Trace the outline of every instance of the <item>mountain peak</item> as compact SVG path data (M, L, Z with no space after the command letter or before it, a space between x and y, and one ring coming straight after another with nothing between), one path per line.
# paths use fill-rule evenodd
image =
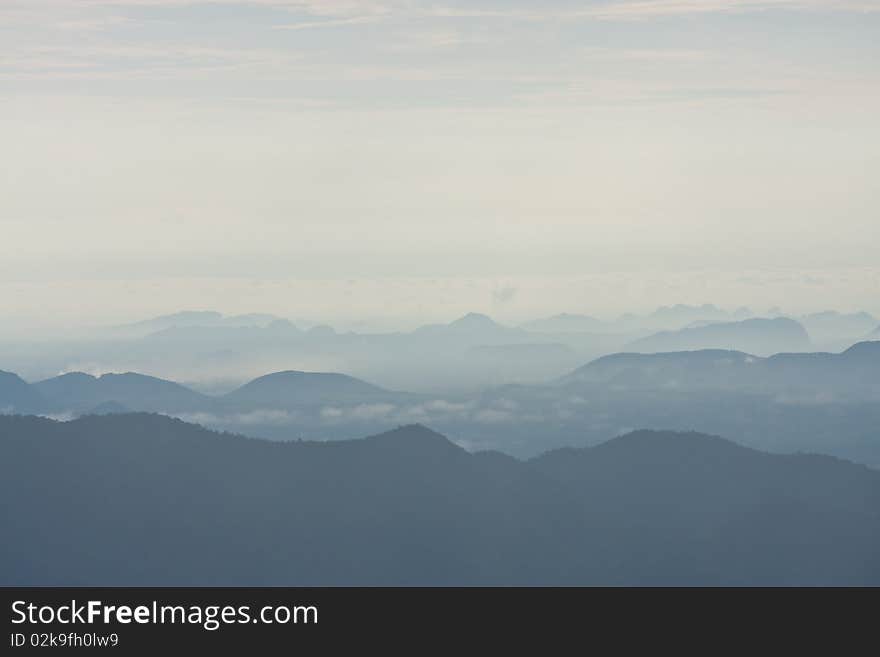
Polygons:
M482 329L485 328L498 328L501 326L487 315L479 313L470 312L447 325L451 328Z
M0 370L0 378L9 382L17 382L25 383L23 379L17 374L9 371Z
M874 356L872 357L880 356L880 340L870 340L856 343L844 351L842 355L849 357L857 356L860 357Z
M387 392L381 388L370 383L342 373L324 372L309 372L292 370L271 373L257 378L227 394L226 398L233 401L265 404L283 407L293 403L320 403L354 398L371 397Z
M464 449L456 445L445 436L419 423L400 426L395 429L363 439L366 443L379 446L390 447L397 449L440 449L446 452L467 453Z
M342 373L328 372L311 372L296 370L285 370L271 373L255 378L247 385L254 384L288 382L298 382L310 379L317 380L358 381L358 379Z
M95 381L99 377L80 371L73 371L64 373L63 373L54 378L55 380L71 382L80 382Z
M667 450L678 449L687 451L725 449L736 451L755 451L727 439L712 435L690 431L669 431L641 429L623 434L589 449L660 450Z

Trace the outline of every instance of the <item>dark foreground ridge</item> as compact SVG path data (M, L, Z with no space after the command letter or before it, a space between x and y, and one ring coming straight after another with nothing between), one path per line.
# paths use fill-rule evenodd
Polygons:
M526 462L495 453L469 453L428 428L415 425L357 441L277 443L220 433L154 414L106 414L63 423L31 416L0 416L0 492L4 500L4 539L0 548L0 585L427 585L482 584L745 585L880 584L880 472L830 457L766 454L706 435L640 431L591 448L557 450Z

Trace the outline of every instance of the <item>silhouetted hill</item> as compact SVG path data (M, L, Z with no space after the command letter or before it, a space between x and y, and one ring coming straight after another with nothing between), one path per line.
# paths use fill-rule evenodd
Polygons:
M39 393L17 375L13 373L0 370L0 413L29 413L42 412L46 407L46 401Z
M144 411L164 411L168 412L201 409L210 405L212 399L173 382L136 373L106 374L97 377L79 372L73 372L35 383L33 387L58 408L71 411L86 411L106 402L113 401L133 409Z
M784 318L766 319L757 318L736 322L723 322L672 331L664 331L631 343L628 348L642 353L699 350L706 349L726 349L764 355L790 351L804 351L809 349L811 344L808 334L800 324L792 319Z
M701 350L651 354L623 353L602 357L577 369L559 381L564 384L583 383L605 385L615 388L663 389L702 386L725 387L740 382L750 380L754 366L761 359L742 352L721 350Z
M391 394L390 392L364 381L343 374L293 371L285 371L270 374L257 378L225 396L223 400L241 404L248 404L257 407L273 407L286 408L304 404L325 403L341 403L357 399L369 399Z
M447 324L436 324L428 325L418 328L412 335L424 338L428 337L452 339L457 341L462 340L476 343L503 340L527 339L528 333L518 328L503 326L484 314L476 313L469 313L464 316Z
M612 389L699 390L738 390L743 392L785 394L804 390L821 391L842 401L880 398L880 341L858 343L840 354L822 353L783 353L764 358L737 351L707 350L647 354L625 353L602 357L577 369L558 381L564 385L603 385Z
M880 472L826 457L767 455L710 436L641 431L590 449L563 449L525 463L496 453L470 454L424 426L408 426L363 440L275 443L216 433L160 415L129 414L84 417L66 424L35 417L0 416L0 496L17 502L6 506L0 561L1 584L179 585L664 584L880 584Z
M841 393L858 389L870 393L873 387L880 385L880 341L868 341L855 344L840 354L778 354L765 359L763 368L773 381L787 381L790 385L798 387L823 387L836 390Z
M733 311L727 311L712 304L693 305L683 304L677 304L669 306L661 306L651 313L642 317L634 316L623 316L618 321L627 324L673 330L697 322L715 321L720 322L731 322L748 318L753 314L750 309L744 307Z
M590 499L601 500L606 493L620 494L620 479L627 479L635 484L626 491L630 503L643 505L646 511L656 504L665 507L665 513L690 515L700 510L708 516L717 515L720 522L730 522L718 512L722 507L726 514L737 515L753 510L760 510L767 495L813 505L813 511L823 508L828 512L880 513L880 509L873 509L880 472L829 456L771 454L743 447L727 439L690 432L668 432L643 430L630 433L592 448L555 450L533 459L533 463L555 479L576 487ZM708 498L694 493L700 490L708 491ZM816 486L814 476L821 478L824 485ZM827 487L836 492L830 495ZM848 501L841 507L841 499Z

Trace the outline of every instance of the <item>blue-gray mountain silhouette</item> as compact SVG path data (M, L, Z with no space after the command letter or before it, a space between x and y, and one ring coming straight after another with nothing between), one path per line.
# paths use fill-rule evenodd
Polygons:
M224 401L261 407L286 408L304 404L326 403L328 404L349 402L353 400L365 401L373 398L386 397L392 393L372 384L343 374L294 371L284 371L266 375L255 379L225 396Z
M794 320L787 318L776 318L770 319L756 318L737 322L726 322L714 323L671 331L664 331L638 340L628 345L628 350L644 353L699 350L704 349L728 349L762 355L767 355L789 351L805 351L811 348L810 339L803 326Z
M262 327L280 318L274 315L262 313L255 313L230 316L225 316L221 313L214 311L181 311L174 313L160 316L116 327L117 331L127 332L135 334L144 334L176 328L211 327Z
M105 402L114 401L132 409L144 411L188 411L209 406L211 402L210 398L176 383L136 373L106 374L97 377L80 372L73 372L35 383L34 388L61 409L83 412Z
M4 541L0 553L0 584L205 585L697 584L768 585L879 584L880 576L880 472L829 457L764 454L710 436L641 431L590 449L565 449L525 462L495 453L469 453L423 426L408 426L366 439L325 443L275 443L216 433L160 415L91 415L65 424L35 417L0 416L0 496L17 502L4 507Z
M0 413L29 413L42 412L46 407L46 401L40 393L16 374L0 370Z
M447 324L434 324L423 326L414 331L412 335L422 338L428 337L458 340L464 340L474 343L517 340L528 340L528 333L518 328L501 325L486 315L479 313L469 313Z
M577 369L559 381L564 385L579 384L600 384L615 388L648 389L741 390L755 393L762 392L788 393L800 390L822 390L835 393L843 399L880 399L880 341L868 341L855 344L840 354L822 353L782 353L765 358L737 351L721 350L705 350L649 354L625 353L602 357Z

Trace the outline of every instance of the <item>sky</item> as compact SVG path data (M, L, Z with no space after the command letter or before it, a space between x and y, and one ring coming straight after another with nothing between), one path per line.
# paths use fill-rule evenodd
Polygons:
M510 322L563 311L608 316L676 302L804 312L828 308L880 310L880 0L467 0L2 0L0 12L0 321L5 329L124 321L184 309L274 313L293 318L391 327L449 319L478 310Z

